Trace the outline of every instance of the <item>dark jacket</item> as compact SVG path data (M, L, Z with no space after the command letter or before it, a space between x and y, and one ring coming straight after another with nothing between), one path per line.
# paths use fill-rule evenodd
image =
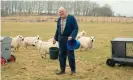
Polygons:
M59 36L63 36L67 37L71 36L73 40L74 39L75 39L77 35L78 31L78 25L76 20L74 16L68 14L66 22L65 30L64 28L63 34L61 34L61 16L58 20L57 23L57 27L56 32L54 38L57 42L59 38Z

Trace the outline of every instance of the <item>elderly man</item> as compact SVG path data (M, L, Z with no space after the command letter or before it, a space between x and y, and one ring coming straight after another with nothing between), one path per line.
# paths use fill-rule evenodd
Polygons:
M61 7L58 9L58 15L60 16L57 22L57 27L53 42L55 44L57 40L59 43L59 52L60 50L59 57L60 67L60 71L56 73L57 75L64 74L65 74L66 62L66 58L68 55L69 65L71 69L71 75L75 73L76 73L75 58L74 50L69 50L67 49L67 45L66 45L68 40L71 40L76 38L78 31L78 25L76 20L75 17L69 14L67 14L67 12L65 8Z

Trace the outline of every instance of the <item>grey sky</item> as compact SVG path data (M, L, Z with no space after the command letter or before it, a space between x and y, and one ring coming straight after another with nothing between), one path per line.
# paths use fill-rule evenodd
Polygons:
M133 16L133 0L89 0L95 2L96 2L101 5L108 4L110 5L112 9L115 13L116 14L120 13L122 15L129 16Z

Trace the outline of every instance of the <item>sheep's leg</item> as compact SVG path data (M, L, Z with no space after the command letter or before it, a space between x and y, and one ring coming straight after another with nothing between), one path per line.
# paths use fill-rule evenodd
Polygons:
M17 51L17 47L15 47L14 50Z
M47 54L45 50L43 50L42 55L45 59L46 58L46 54Z
M42 58L44 58L42 52L40 50L40 54Z
M83 47L83 46L81 46L80 49L81 52Z
M26 46L24 42L23 45L24 49Z
M15 52L16 50L16 48L12 48L12 51Z
M85 48L86 51L88 51L88 48Z
M24 45L24 48L27 49L27 47L28 46Z
M88 49L90 50L91 51L92 51L92 47Z
M44 58L42 54L41 53L41 57Z
M19 50L18 46L16 49L17 50Z
M15 49L19 50L19 46Z
M40 53L41 53L39 49L38 51Z
M44 54L41 54L42 59L43 58L46 58L46 54L42 53Z
M25 46L25 49L27 49L27 46Z
M42 53L43 52L39 49L38 51L41 57L42 58L43 58Z
M82 46L81 51L84 51L88 49L83 47Z
M47 55L46 53L44 54L45 56L46 59L46 55Z
M43 58L44 58L42 55L40 56Z
M82 48L80 48L80 51L82 51Z
M24 43L24 46L26 50L27 48L27 43Z

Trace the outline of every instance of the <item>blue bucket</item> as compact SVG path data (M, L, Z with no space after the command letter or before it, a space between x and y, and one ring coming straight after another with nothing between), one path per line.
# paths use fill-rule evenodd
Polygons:
M67 42L67 46L68 50L72 50L77 49L80 47L80 42L77 40L68 40Z

